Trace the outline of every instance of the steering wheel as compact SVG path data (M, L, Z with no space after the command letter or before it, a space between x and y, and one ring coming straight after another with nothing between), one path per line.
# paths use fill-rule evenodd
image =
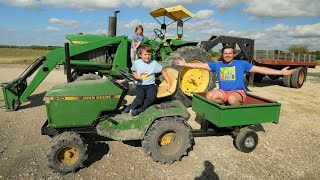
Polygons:
M155 30L154 28L154 32L157 37L161 39L164 39L165 36L164 35L162 32L161 30L160 32L160 30L156 28Z

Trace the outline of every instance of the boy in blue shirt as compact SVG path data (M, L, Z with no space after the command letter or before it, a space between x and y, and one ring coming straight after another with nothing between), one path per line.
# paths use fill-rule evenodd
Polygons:
M167 83L167 90L169 90L171 85L169 78L166 72L162 67L157 61L151 60L151 54L152 50L149 45L144 44L139 47L139 54L141 59L134 61L133 65L131 69L133 72L134 77L138 80L136 88L136 97L132 103L123 110L124 113L128 113L131 109L131 115L133 116L137 115L153 104L156 99L157 91L157 87L155 83L155 74L161 72L164 78Z
M215 102L222 105L226 104L235 105L240 105L245 101L246 97L246 90L244 82L244 72L250 72L271 75L289 75L295 72L297 69L288 70L289 67L286 67L281 70L277 70L265 67L256 66L246 61L240 60L234 60L235 52L232 46L227 45L223 47L222 52L222 61L217 62L203 63L186 63L183 58L177 60L176 63L177 65L189 67L194 68L198 68L216 72L219 84L219 89L215 89L207 93L206 98Z

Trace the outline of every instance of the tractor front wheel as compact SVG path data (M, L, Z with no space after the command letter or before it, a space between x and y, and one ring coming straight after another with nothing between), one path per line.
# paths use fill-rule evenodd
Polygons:
M47 152L48 152L47 159L48 157L48 166L54 170L56 172L58 172L62 174L66 174L68 173L77 171L78 169L82 167L88 156L87 153L87 144L85 144L83 140L79 134L72 132L66 132L54 137L52 140L50 148Z
M181 160L182 156L187 155L192 148L193 144L193 137L190 131L190 127L183 118L171 117L166 117L155 121L155 123L151 126L147 132L143 141L142 140L142 145L144 148L147 155L151 157L152 160L165 164L165 163L172 164L174 161Z
M203 49L193 46L185 46L171 53L167 59L165 63L166 67L171 67L179 72L179 76L177 85L178 85L176 93L173 96L181 101L188 107L190 107L192 103L191 98L193 92L206 92L213 89L215 86L215 80L216 78L214 73L207 70L191 68L187 67L182 67L175 64L176 60L181 57L184 58L187 63L207 63L212 61L210 54Z

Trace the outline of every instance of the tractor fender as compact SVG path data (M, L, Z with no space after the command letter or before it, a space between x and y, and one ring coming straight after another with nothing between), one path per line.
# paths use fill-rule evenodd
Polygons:
M141 113L140 118L141 120L141 124L140 128L142 132L141 135L140 139L143 139L145 134L153 123L158 119L166 117L181 117L187 120L190 116L186 106L182 104L182 102L178 100L175 100L171 101L165 102L158 104L156 104L148 108L148 109Z
M96 127L97 133L102 136L115 140L119 141L132 140L142 140L150 127L155 121L155 120L167 117L181 117L187 120L190 116L188 112L186 107L178 100L169 101L160 103L159 104L155 104L151 106L136 116L132 116L128 113L123 114L119 114L113 117L108 118L100 122Z

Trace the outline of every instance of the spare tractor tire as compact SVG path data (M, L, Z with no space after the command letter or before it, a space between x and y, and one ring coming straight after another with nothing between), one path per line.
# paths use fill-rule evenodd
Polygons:
M171 67L179 72L179 74L176 92L173 97L179 100L183 102L182 103L188 107L190 107L192 103L191 98L193 92L206 92L213 89L215 86L215 82L216 78L215 73L202 69L196 69L187 67L183 67L176 65L175 61L180 57L184 58L187 63L207 63L212 61L211 55L204 50L198 47L192 46L187 46L180 48L170 54L170 56L166 59L165 66L167 67Z
M83 75L78 77L73 81L79 81L94 80L98 80L103 78L98 75L94 74L85 74Z

